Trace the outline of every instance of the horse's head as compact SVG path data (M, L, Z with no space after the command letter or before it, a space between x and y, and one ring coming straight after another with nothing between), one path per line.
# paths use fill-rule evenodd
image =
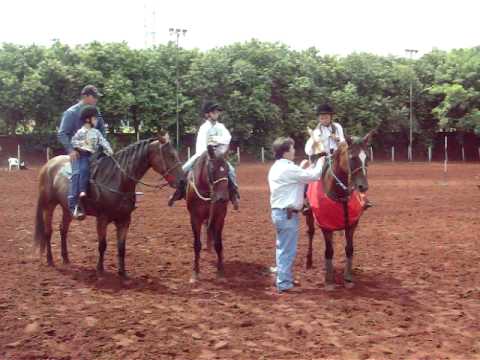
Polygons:
M367 191L369 186L367 177L368 173L368 145L372 135L374 131L370 131L368 134L363 137L352 137L347 138L349 145L349 162L351 174L351 180L353 184L355 189L363 193Z
M208 145L207 150L208 158L207 160L208 180L211 190L211 196L212 202L225 201L229 201L228 176L228 165L225 159L226 154L221 147L215 147L211 145Z
M171 187L177 187L180 181L184 181L185 177L177 152L171 143L167 132L159 132L158 139L150 143L149 154L149 158L150 164L156 172L162 175Z
M318 155L325 152L326 151L324 147L323 142L316 136L314 131L312 129L308 128L307 129L308 133L310 137L312 145L311 149L312 151L312 155Z

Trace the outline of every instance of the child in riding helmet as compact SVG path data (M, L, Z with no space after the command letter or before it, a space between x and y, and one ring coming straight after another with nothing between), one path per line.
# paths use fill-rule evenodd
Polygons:
M79 152L79 163L80 175L77 179L76 183L71 183L74 188L73 194L74 196L74 207L71 209L73 217L80 220L84 218L84 215L78 205L78 199L87 196L87 190L90 177L90 156L98 150L100 145L108 155L112 155L113 151L109 143L103 136L100 131L95 128L97 121L96 115L98 114L96 107L88 105L83 108L80 115L80 120L83 124L81 128L76 132L71 141L73 148Z

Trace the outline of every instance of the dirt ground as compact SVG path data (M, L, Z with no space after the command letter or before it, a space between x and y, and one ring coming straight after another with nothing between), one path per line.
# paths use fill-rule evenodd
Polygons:
M344 261L343 238L339 233L335 240L335 259L339 286L331 293L323 288L323 240L319 231L316 236L314 259L315 269L305 270L306 236L303 224L295 270L302 293L278 296L272 290L273 279L266 270L274 264L274 233L270 218L266 176L269 165L243 164L238 168L242 197L240 212L229 211L225 232L226 280L215 278L215 253L202 252L201 281L195 285L189 284L193 255L191 230L184 201L169 209L165 204L170 191L157 191L141 188L145 195L136 211L127 243L127 269L131 279L123 284L116 275L116 250L113 227L109 233L105 277L98 279L94 270L98 252L93 218L72 225L69 240L71 266L62 266L58 231L52 239L56 267L49 267L32 252L32 237L38 169L14 172L0 171L0 359L316 359L480 359L480 189L480 164L451 164L447 185L443 184L442 164L405 164L373 163L370 168L370 198L378 205L366 212L356 233L354 265L355 288L346 290L340 281ZM149 173L146 181L156 181L155 174Z

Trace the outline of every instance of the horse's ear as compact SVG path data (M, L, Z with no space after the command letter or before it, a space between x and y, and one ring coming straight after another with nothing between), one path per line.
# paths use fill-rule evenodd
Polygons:
M353 140L352 140L351 136L345 136L346 144L347 142L348 146L351 146L353 144Z
M161 144L164 144L169 142L170 141L169 134L167 131L163 130L159 130L158 135L158 139Z
M372 138L374 133L375 133L376 129L374 129L370 131L363 137L362 142L366 145L368 145L370 142Z
M207 148L208 155L210 159L214 159L215 157L215 150L213 146L212 145L208 145Z

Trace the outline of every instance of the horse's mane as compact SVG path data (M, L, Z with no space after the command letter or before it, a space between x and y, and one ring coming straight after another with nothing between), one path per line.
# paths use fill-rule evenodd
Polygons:
M98 169L98 173L109 178L108 174L119 172L119 171L116 161L127 175L137 178L139 172L143 171L148 165L147 161L140 163L141 159L145 158L148 152L149 144L156 139L145 139L129 145L116 153L112 156L115 161L109 158L101 159Z

